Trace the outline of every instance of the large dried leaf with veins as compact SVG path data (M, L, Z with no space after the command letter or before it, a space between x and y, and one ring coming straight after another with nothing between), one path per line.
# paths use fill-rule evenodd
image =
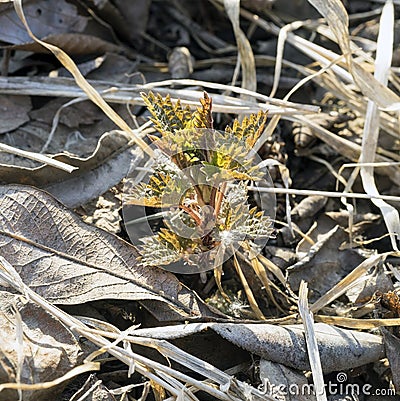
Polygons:
M45 192L24 186L0 186L0 252L16 269L28 286L51 302L58 304L75 304L102 299L122 299L139 301L160 319L189 319L214 315L192 291L182 285L173 274L157 268L139 266L136 259L138 255L136 248L115 236L82 222L77 216Z

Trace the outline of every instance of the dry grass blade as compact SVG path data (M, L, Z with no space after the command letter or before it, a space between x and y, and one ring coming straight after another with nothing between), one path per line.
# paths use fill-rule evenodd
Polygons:
M365 199L381 199L390 201L395 202L400 202L400 196L382 195L378 194L376 195L372 195L361 193L356 193L325 191L309 190L303 189L283 188L267 187L255 186L251 185L247 187L250 191L251 190L268 193L284 194L288 194L304 196L309 195L316 195L337 198L346 197L344 198Z
M349 38L348 25L348 16L343 4L340 0L308 0L326 19L342 51L346 56L349 70L362 93L375 102L380 107L389 107L394 104L399 102L400 98L392 91L376 79L356 62L351 58L352 46Z
M337 326L361 330L368 330L375 329L381 327L400 326L400 318L374 319L359 319L335 316L315 315L315 321Z
M26 151L4 144L0 144L0 153L1 151L13 154L43 163L50 166L66 171L69 173L79 168L70 165L66 163L55 160L51 158L34 152Z
M241 29L239 22L240 0L224 0L224 7L232 24L238 48L240 62L242 69L242 88L244 88L255 92L257 87L257 82L254 55L250 43Z
M100 370L100 362L85 362L85 363L72 369L64 375L54 380L49 382L37 383L33 384L15 383L8 383L0 384L0 392L6 389L25 390L36 390L47 389L60 384L71 379L72 378L81 374L86 373L92 371Z
M299 294L299 303L298 301L299 312L302 319L304 328L308 354L316 393L317 401L327 401L327 400L321 362L316 338L314 328L314 324L312 312L309 310L308 303L308 287L306 282L302 281L300 285Z
M23 23L30 37L38 43L53 53L62 64L73 76L77 84L96 105L101 108L106 115L118 126L124 131L128 133L137 144L147 153L152 157L153 153L149 146L143 140L135 134L129 126L105 101L92 85L91 86L83 76L74 62L65 52L58 47L50 44L41 40L34 35L29 26L25 17L21 0L14 0L14 7L20 19Z
M261 254L257 256L257 257L262 264L278 279L285 288L287 287L287 281L282 272L282 270L271 261L262 255Z
M237 259L235 252L233 252L233 260L236 271L240 279L244 289L251 308L255 314L257 318L261 320L265 320L266 319L259 307L253 293L243 272Z
M288 33L286 38L287 42L297 48L308 56L312 58L323 66L327 66L339 57L338 54L292 33ZM261 18L257 15L255 15L244 9L241 9L241 15L263 29L276 35L279 35L281 29L277 26ZM353 81L351 74L340 66L334 64L331 69L344 81L348 83L354 82Z
M250 260L252 267L263 286L269 298L278 310L284 314L287 312L279 305L279 304L276 300L272 291L271 286L273 284L269 279L263 265L262 264L257 257L251 257L250 255Z
M156 88L159 93L163 93L158 88L165 86L179 85L190 86L199 86L212 89L232 92L241 95L246 95L262 102L270 104L285 107L292 107L300 111L317 112L320 108L317 106L294 103L269 97L260 93L243 88L239 88L234 86L211 82L191 79L171 79L163 81L153 82L140 86L144 90L153 90ZM240 106L245 102L241 99L230 98L225 96L224 97L236 102L236 106ZM184 91L180 90L178 94L187 94L194 93L194 91ZM199 93L197 90L193 99L198 102ZM213 110L217 112L215 101L215 96L213 96ZM250 103L249 106L255 106Z
M283 27L280 31L278 37L277 46L276 59L273 84L270 95L271 97L275 96L276 92L278 88L282 69L284 49L284 45L287 37L288 32L292 30L297 29L305 23L301 21L296 21Z
M375 78L384 85L387 85L392 56L394 21L394 10L392 2L388 0L383 9L380 24L380 29L378 37L375 67ZM379 124L380 112L376 103L369 99L368 103L363 134L362 149L360 160L361 163L371 163L375 161L375 157L379 135ZM374 199L372 201L381 211L391 238L393 249L398 250L396 239L400 239L400 220L398 211L394 208L382 200ZM375 195L379 193L374 180L374 167L363 165L360 171L364 188L367 193Z

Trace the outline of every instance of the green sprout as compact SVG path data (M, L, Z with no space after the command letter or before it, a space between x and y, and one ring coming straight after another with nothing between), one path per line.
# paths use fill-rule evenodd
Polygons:
M261 180L265 173L251 160L252 148L264 130L266 122L266 113L261 111L244 118L241 122L237 120L223 132L213 130L212 101L206 92L200 101L201 105L192 113L188 107L183 107L179 100L174 104L168 96L164 98L151 92L141 96L152 116L152 121L160 136L149 136L159 151L148 182L135 185L129 196L129 203L151 207L167 209L168 218L164 220L164 226L156 234L141 239L141 263L146 266L168 265L180 261L190 264L200 263L202 255L208 252L216 268L221 264L221 250L231 249L234 244L251 244L254 239L270 237L272 231L270 218L249 204L247 188L249 182ZM220 249L213 254L214 249Z

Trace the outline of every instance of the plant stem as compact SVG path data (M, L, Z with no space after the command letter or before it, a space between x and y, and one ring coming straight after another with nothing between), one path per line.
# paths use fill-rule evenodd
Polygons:
M225 193L226 187L227 187L227 183L226 181L222 183L216 195L215 212L215 218L217 218L220 211L220 210Z
M202 222L200 217L191 209L188 207L184 205L179 205L179 209L180 208L190 215L195 221L197 226L200 226Z

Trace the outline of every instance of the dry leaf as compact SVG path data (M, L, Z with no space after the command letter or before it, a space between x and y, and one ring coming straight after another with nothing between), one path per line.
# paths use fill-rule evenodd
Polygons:
M0 134L6 133L16 129L25 123L29 121L28 113L31 109L32 105L29 96L18 96L0 95L1 124L0 129Z
M44 41L58 47L62 48L67 53L75 56L93 54L102 54L108 52L121 52L122 50L121 46L116 45L112 43L95 36L77 33L65 33L58 35L50 35L43 38ZM18 45L7 46L8 49L15 49L34 52L35 53L48 53L49 51L39 44L35 42L31 42ZM132 54L134 52L128 52Z
M287 268L288 276L288 280L293 290L298 290L301 280L305 280L309 283L309 287L313 292L310 298L314 300L320 295L324 294L329 290L341 279L361 262L364 258L354 250L350 249L338 251L339 245L346 240L347 234L337 226L328 232L319 236L318 241L310 249L305 257L295 264Z
M394 335L387 329L383 328L382 330L388 359L389 359L390 366L393 378L393 384L396 390L396 394L400 394L400 358L399 354L400 344L400 339Z
M50 381L59 377L71 370L80 361L82 352L74 334L57 319L36 304L29 302L24 304L19 296L0 290L0 383L16 382L19 375L21 383L31 384ZM23 401L31 400L38 401L42 400L55 399L62 389L60 386L36 391L23 391ZM18 394L16 390L7 389L0 392L0 401L6 401L18 400ZM21 334L23 343L19 345L17 338ZM23 324L17 322L18 313ZM17 314L13 313L14 305L18 310ZM21 352L22 359L19 364L19 352ZM20 370L18 375L19 366Z
M262 386L266 389L268 385L272 385L277 391L276 396L280 396L279 400L286 401L315 401L315 395L311 394L302 394L300 391L299 394L292 394L287 390L292 386L297 386L298 389L305 388L308 383L307 378L302 374L281 364L271 362L265 359L260 359L260 378ZM282 389L282 385L286 391L286 395L278 390Z
M118 24L113 25L118 32L121 31L125 34L132 44L137 46L137 42L141 40L141 35L146 31L148 23L151 4L152 0L132 0L128 2L124 0L113 0L110 5L115 5L119 12L123 22L122 23L123 27ZM101 7L109 1L102 1L100 7Z
M135 248L117 237L94 227L85 224L77 216L46 193L29 187L19 186L1 186L0 191L0 254L5 256L16 269L26 284L49 301L58 304L78 304L100 299L122 299L139 301L153 313L154 309L159 319L187 319L214 315L210 311L196 295L178 281L174 275L157 268L147 268L139 266L136 259L138 254Z
M62 34L68 32L82 32L85 28L87 24L87 18L79 15L76 6L64 0L60 0L56 2L51 2L44 0L39 0L28 2L23 6L29 21L29 23L33 31L39 38L43 38L49 35ZM24 44L28 42L33 42L26 30L21 23L14 9L12 3L0 5L0 40L4 42L16 45Z
M0 164L1 183L18 183L32 185L43 188L54 195L61 202L70 207L76 207L98 197L119 182L125 177L131 165L140 161L140 154L131 148L130 137L121 131L110 131L101 137L93 154L86 158L82 158L65 154L54 155L54 159L80 168L72 173L68 173L48 166L43 166L31 169L22 167Z
M326 205L327 201L327 197L323 196L315 195L306 197L302 200L292 209L291 213L293 221L297 222L306 219L311 218L315 219L316 214Z
M279 363L300 370L310 370L304 335L303 325L288 325L282 326L266 324L208 323L203 324L193 324L169 326L135 330L135 335L139 336L170 340L192 335L211 329L222 337L237 346L270 361ZM346 370L378 360L384 357L385 351L382 338L376 335L352 330L347 330L321 323L316 323L314 327L324 373L335 371Z

